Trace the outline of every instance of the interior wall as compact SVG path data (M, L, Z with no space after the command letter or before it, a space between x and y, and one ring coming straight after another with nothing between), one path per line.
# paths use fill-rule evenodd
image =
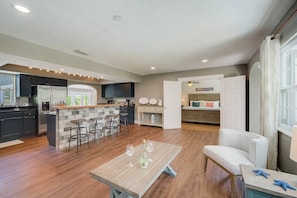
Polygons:
M143 81L140 83L136 83L135 86L135 105L139 105L138 101L140 97L154 98L163 100L163 82L164 80L169 81L176 81L179 79L177 78L190 77L200 76L215 75L222 74L226 77L229 77L243 75L247 75L247 65L243 64L243 65L226 66L222 67L212 68L201 69L179 72L175 72L163 74L149 75L143 77ZM137 121L137 113L135 113L135 118Z
M137 105L140 97L146 97L150 98L163 99L163 82L164 80L171 81L176 81L179 79L177 78L190 77L201 76L212 75L223 74L224 76L225 77L229 77L243 75L247 75L247 65L244 64L242 65L226 66L222 67L210 68L193 70L180 72L175 72L163 74L149 75L143 77L143 81L140 83L136 83L135 86L135 101Z
M297 175L297 163L293 161L289 158L291 141L291 137L288 136L283 133L279 132L278 133L278 167L281 171Z

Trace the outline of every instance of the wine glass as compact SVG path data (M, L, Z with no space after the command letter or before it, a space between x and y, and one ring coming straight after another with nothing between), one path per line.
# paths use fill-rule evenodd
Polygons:
M131 156L134 154L135 150L134 145L132 144L128 144L126 147L126 153L129 157L129 164L128 162L127 166L132 167L133 167L133 165L131 161Z
M152 162L153 161L151 157L151 152L153 151L154 147L153 142L149 140L149 141L146 142L146 149L149 153L149 161Z

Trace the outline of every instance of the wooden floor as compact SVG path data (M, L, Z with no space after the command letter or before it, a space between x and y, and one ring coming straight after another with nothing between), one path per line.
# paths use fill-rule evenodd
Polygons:
M25 143L0 149L0 198L39 197L45 198L50 197L57 197L61 198L76 197L91 198L95 197L106 198L110 197L109 192L109 187L94 179L89 175L89 171L117 156L125 152L125 148L126 144L131 143L137 145L141 143L142 139L150 139L180 145L184 148L171 164L172 168L178 173L176 179L163 173L146 193L143 198L160 198L164 197L183 198L219 198L230 197L230 181L227 174L217 166L210 162L205 175L204 170L204 166L203 146L207 144L216 144L218 139L218 131L219 127L214 125L203 125L183 124L182 129L172 130L166 130L156 127L140 126L134 125L130 126L130 135L122 134L116 136L114 140L110 137L100 140L99 144L91 143L89 149L86 145L82 145L78 154L74 148L69 151L56 151L55 148L48 146L46 136L23 139Z

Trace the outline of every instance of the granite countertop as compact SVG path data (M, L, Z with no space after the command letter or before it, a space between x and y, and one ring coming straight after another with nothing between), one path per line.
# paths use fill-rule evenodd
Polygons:
M123 104L98 104L96 105L77 106L58 106L54 107L58 110L61 109L61 110L68 109L76 109L91 108L98 108L102 107L117 106L123 106Z
M5 112L15 112L29 110L33 109L33 110L37 108L33 106L19 106L17 109L16 106L6 106L4 107L0 107L0 112L4 113Z

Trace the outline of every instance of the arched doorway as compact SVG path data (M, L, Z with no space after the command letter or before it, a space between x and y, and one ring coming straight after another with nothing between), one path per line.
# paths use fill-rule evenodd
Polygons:
M260 64L261 63L257 62L252 66L249 77L249 131L257 133L260 133L260 107L261 81L261 73Z
M68 86L68 92L67 101L67 105L72 106L93 105L96 105L97 103L97 90L91 86L79 84L73 84Z

